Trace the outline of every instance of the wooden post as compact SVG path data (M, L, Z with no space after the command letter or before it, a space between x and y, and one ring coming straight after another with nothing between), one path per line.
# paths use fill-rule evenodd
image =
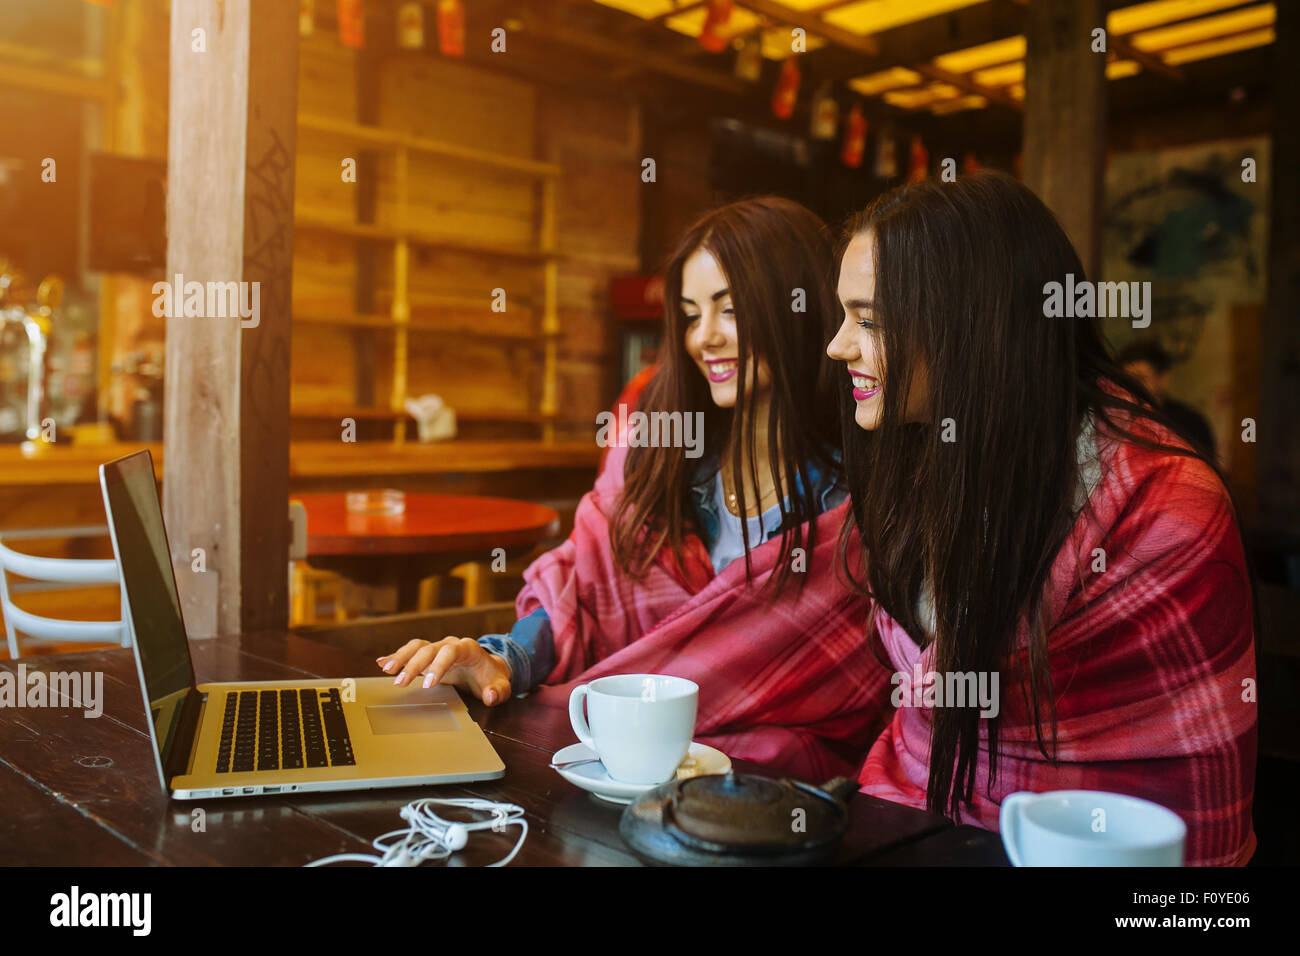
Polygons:
M1105 53L1092 51L1092 31L1106 25L1106 4L1101 0L1030 0L1026 16L1027 57L1023 157L1024 182L1052 209L1070 236L1090 279L1097 279L1101 261L1105 142Z
M1270 207L1267 302L1261 338L1260 373L1260 403L1257 420L1259 527L1300 536L1300 427L1300 323L1297 319L1297 305L1300 301L1300 193L1295 172L1300 161L1300 122L1295 109L1284 106L1292 94L1300 45L1300 11L1295 4L1278 4L1273 51L1274 99L1270 165ZM1240 420L1233 423L1238 438L1244 429Z
M556 209L558 184L555 178L547 176L539 184L540 200L538 239L539 248L548 256L543 263L543 286L541 328L544 338L543 375L540 410L543 416L542 435L544 442L555 441L555 417L558 412L558 339L560 331L558 298L559 263L555 257L558 232L557 213ZM547 161L554 162L558 159L558 150L553 146L548 149Z
M395 444L402 444L406 438L405 401L407 396L408 356L410 313L410 256L409 241L405 231L411 227L409 208L409 152L404 146L398 148L395 158L395 185L398 207L398 220L402 233L394 245L392 265L392 284L393 292L391 315L394 325L393 372L390 401L390 408L397 413L393 435Z
M296 5L272 0L173 0L171 16L168 190L168 282L181 275L185 284L204 283L204 314L187 316L181 302L174 302L166 330L164 509L189 635L196 638L287 624L289 363L298 46ZM258 304L249 317L220 317L210 283L239 283L244 305Z

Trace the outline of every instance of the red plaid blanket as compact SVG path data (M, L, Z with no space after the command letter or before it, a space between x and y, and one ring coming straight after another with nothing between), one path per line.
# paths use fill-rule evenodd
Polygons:
M618 673L661 673L689 678L700 686L697 739L735 757L773 765L793 775L820 782L835 775L852 775L889 717L889 673L872 655L863 638L869 602L849 592L835 572L835 540L847 513L845 504L817 518L817 544L806 557L808 580L797 600L791 591L769 606L759 589L779 562L798 558L781 554L779 536L752 551L754 582L746 582L744 559L735 560L716 576L701 539L689 536L684 569L663 552L642 581L632 582L613 564L607 523L622 482L625 449L614 448L595 488L580 501L570 539L529 566L516 609L521 617L542 606L552 622L557 663L537 698L563 708L574 685Z
M1103 475L1052 568L1047 608L1049 661L1057 699L1059 763L1053 767L1037 748L1032 724L1019 692L1004 681L997 780L987 795L987 750L979 756L973 808L977 824L996 831L1000 801L1011 792L1082 788L1118 792L1149 799L1176 811L1188 825L1186 860L1189 865L1241 865L1256 849L1251 817L1257 742L1252 607L1243 551L1224 487L1209 468L1192 459L1144 450L1130 443L1098 439ZM902 707L871 750L858 778L864 792L919 807L924 807L931 721L925 707ZM919 660L921 673L931 670L932 648L923 652L883 610L876 609L882 638L896 669L911 676ZM1094 572L1096 548L1105 554L1105 572ZM1176 441L1166 431L1156 431L1167 444Z

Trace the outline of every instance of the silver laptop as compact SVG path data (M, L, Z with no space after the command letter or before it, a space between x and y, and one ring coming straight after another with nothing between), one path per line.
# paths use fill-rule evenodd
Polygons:
M200 799L314 791L352 790L495 779L504 775L504 765L453 687L395 687L391 677L196 684L149 451L143 451L100 466L100 481L123 589L125 623L129 627L162 786L175 799Z

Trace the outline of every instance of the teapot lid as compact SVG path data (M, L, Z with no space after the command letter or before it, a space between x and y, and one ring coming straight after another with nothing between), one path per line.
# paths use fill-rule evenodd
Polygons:
M775 853L824 845L837 839L847 826L847 810L834 794L797 781L779 780L747 774L737 774L734 770L722 775L707 775L677 781L663 815L663 827L684 844L707 851L741 853Z

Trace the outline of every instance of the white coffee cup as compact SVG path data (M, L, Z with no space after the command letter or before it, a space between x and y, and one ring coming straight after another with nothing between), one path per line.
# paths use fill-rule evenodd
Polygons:
M693 737L698 703L698 686L690 680L671 676L647 674L631 674L604 677L577 687L571 693L569 707L571 723L578 738L598 755L610 777L625 783L658 784L668 780L686 755Z
M1172 811L1153 802L1131 796L1100 791L1064 790L1041 793L1019 792L1007 796L1001 804L999 825L1005 850L1014 866L1183 866L1186 823Z

